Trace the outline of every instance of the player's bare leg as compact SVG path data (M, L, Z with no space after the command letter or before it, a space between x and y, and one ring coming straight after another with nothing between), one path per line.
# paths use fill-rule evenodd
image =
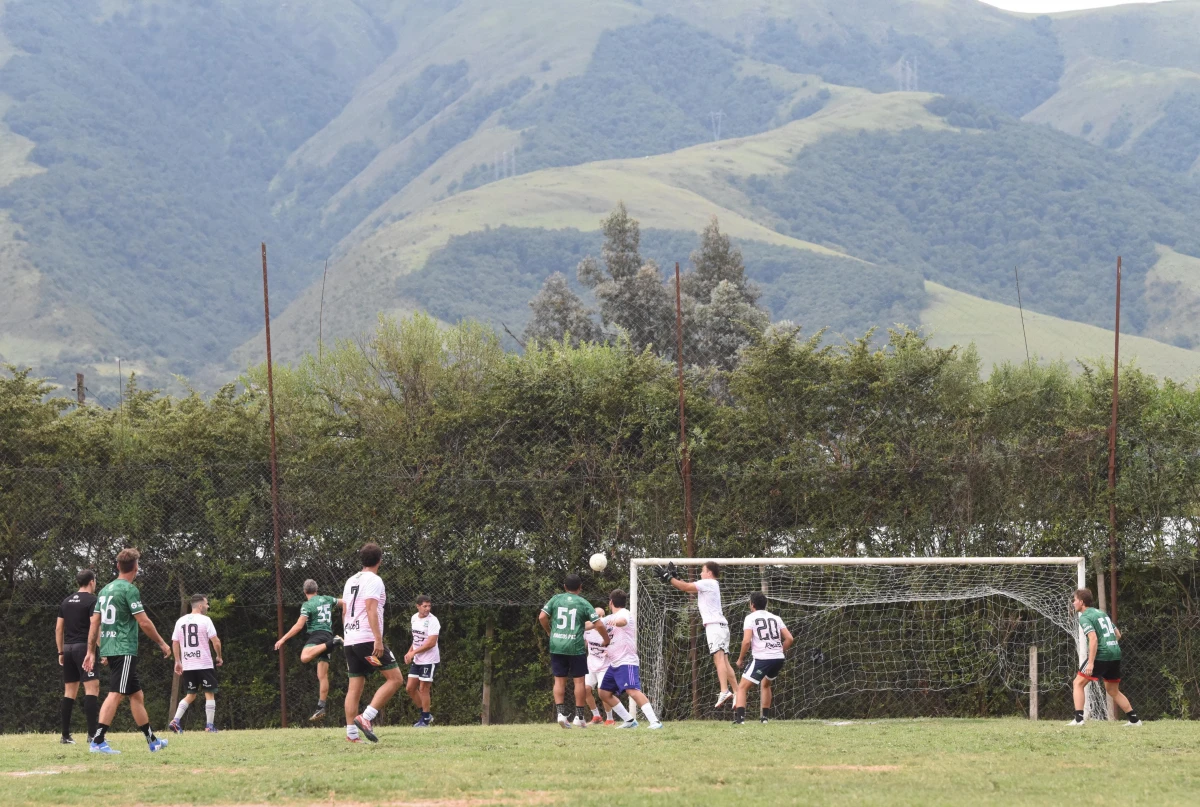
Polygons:
M150 720L144 702L144 694L141 690L129 696L131 713L136 724L146 738L149 748L153 752L167 745L167 741L156 737L150 725Z
M319 720L325 717L329 687L329 663L325 661L318 661L316 666L319 688L319 695L317 707L309 719L311 721Z
M721 694L718 700L717 707L729 701L725 693L732 693L736 682L736 674L724 650L718 650L712 657L719 681Z
M1125 713L1129 719L1125 725L1141 725L1142 721L1136 714L1129 700L1119 689L1119 681L1105 681L1104 683L1107 694L1112 698L1115 706Z
M734 703L734 713L735 711L734 725L741 725L744 721L745 712L749 690L755 684L748 676L743 675L735 692Z
M585 678L585 699L587 707L593 714L592 723L594 724L603 723L603 719L601 716L596 699L593 694L591 687L587 687Z
M600 690L600 696L606 707L623 720L624 724L619 728L633 728L637 726L636 717L627 710L616 693L605 690ZM650 728L655 729L663 727L644 693L637 689L626 689L623 694L631 698L634 702L636 707L641 709L650 722Z
M1076 675L1073 684L1073 702L1076 716L1072 721L1070 725L1078 726L1083 724L1083 713L1085 709L1086 699L1086 690L1089 680L1080 673Z

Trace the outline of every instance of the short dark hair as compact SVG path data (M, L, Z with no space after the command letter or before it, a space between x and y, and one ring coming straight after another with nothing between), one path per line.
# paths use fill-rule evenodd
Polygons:
M86 586L96 579L95 573L90 569L82 569L77 573L76 578L77 586L81 588Z
M706 568L712 573L713 577L719 579L721 571L720 568L720 564L711 560L704 563L704 568Z
M140 552L135 548L125 548L120 551L117 556L116 561L118 568L121 573L129 573L134 571L140 558Z
M361 563L364 568L368 568L377 566L381 563L382 551L379 545L373 542L369 542L362 547L359 552Z
M205 602L208 598L205 594L193 594L190 599L190 606L194 609L197 604Z
M615 589L610 594L610 600L613 605L618 608L624 608L627 603L627 595L625 591L620 589Z
M316 594L318 591L318 585L316 581L312 579L306 579L303 584L303 592L306 594Z
M419 606L419 605L427 603L431 603L431 599L428 595L420 594L415 598L415 604Z
M572 573L566 576L564 583L565 589L569 592L577 592L581 590L582 586L582 582L581 578L578 574Z
M1074 596L1087 607L1093 607L1095 602L1093 594L1089 588L1081 588L1074 591Z
M767 597L763 592L759 591L751 592L750 601L756 610L765 610L767 603Z

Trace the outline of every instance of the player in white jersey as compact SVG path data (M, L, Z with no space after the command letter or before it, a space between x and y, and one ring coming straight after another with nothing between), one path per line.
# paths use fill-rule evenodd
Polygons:
M708 561L703 564L700 579L694 582L679 579L674 563L658 570L659 576L678 590L697 595L697 603L706 635L708 650L715 666L721 690L714 706L719 708L733 697L732 689L736 681L736 674L728 658L730 635L728 623L722 612L719 578L721 566L715 561Z
M734 726L744 724L748 692L752 685L761 685L761 722L766 723L772 716L772 682L783 666L787 650L793 645L793 636L780 618L766 610L767 596L759 590L750 595L751 611L743 622L743 639L737 663L738 668L743 668L747 650L751 651L749 666L745 668L736 694Z
M624 722L616 728L629 729L638 728L638 721L628 711L617 696L622 693L628 694L650 722L650 729L659 729L663 727L654 710L640 688L639 658L637 652L635 618L625 607L628 595L622 590L618 589L611 592L609 604L610 615L603 620L610 639L606 652L606 659L609 665L600 684L600 695L607 708L614 712Z
M175 674L182 675L187 694L179 703L174 718L167 727L175 733L182 733L181 720L202 689L205 697L206 724L205 732L215 733L215 696L219 688L215 667L223 666L222 645L213 622L207 615L209 604L206 596L197 594L190 597L191 613L177 619L172 636L172 645L175 661ZM215 653L215 666L213 655L210 651L210 642Z
M591 723L612 726L614 722L611 711L607 711L607 719L602 717L593 693L593 688L598 692L608 666L606 649L610 640L593 628L585 632L584 637L588 650L587 664L589 673L585 676L586 694L586 702L593 715ZM597 618L604 619L604 609L598 607L594 612Z
M363 546L359 554L363 568L346 582L342 597L343 632L344 650L349 678L345 700L346 732L348 741L359 742L359 731L372 743L379 741L373 730L373 721L379 712L402 686L403 681L396 659L384 645L383 633L386 593L384 584L378 573L383 551L373 542ZM361 714L357 713L367 676L377 670L381 672L385 680L376 691L369 705Z
M407 683L407 690L410 697L422 712L414 728L427 728L434 722L431 711L431 689L436 668L440 662L440 649L438 645L440 622L431 612L431 598L425 595L419 595L415 602L418 611L411 617L412 645L405 655L405 663L410 664Z

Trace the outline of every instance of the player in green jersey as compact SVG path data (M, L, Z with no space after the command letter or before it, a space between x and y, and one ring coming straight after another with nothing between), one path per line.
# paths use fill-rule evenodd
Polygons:
M1092 591L1083 587L1074 592L1072 606L1078 614L1079 625L1086 637L1088 644L1087 658L1075 679L1073 688L1075 716L1069 725L1078 726L1083 725L1086 699L1086 688L1089 682L1103 680L1105 688L1115 705L1127 714L1128 720L1125 726L1138 726L1142 723L1128 699L1119 689L1121 670L1120 632L1104 612L1093 607L1094 601Z
M317 721L326 715L329 684L329 671L330 653L343 645L342 638L333 634L333 622L332 611L334 607L343 608L343 602L335 597L318 594L318 585L315 580L307 579L302 586L307 601L301 607L300 617L292 628L274 644L276 652L291 638L307 627L307 636L301 654L301 663L308 663L316 659L319 684L319 698L316 710L310 717L310 721Z
M132 716L146 738L150 752L154 752L166 746L167 740L157 738L151 727L136 669L139 627L158 646L166 659L172 656L172 648L163 639L144 610L138 589L132 583L138 573L140 555L136 549L126 547L117 556L118 578L107 585L99 592L91 622L84 668L88 670L94 669L97 653L106 660L110 669L110 691L100 711L97 731L91 739L89 749L92 753L119 754L106 743L106 733L123 698L129 696Z
M581 596L582 581L578 574L569 574L564 581L565 593L556 594L543 607L539 615L539 623L548 635L552 675L554 676L554 697L557 713L557 722L564 728L576 727L585 728L588 720L586 706L587 646L584 636L586 631L595 629L607 643L608 635L604 624L597 615L594 606ZM569 709L565 704L566 678L574 678L574 698L576 706L576 716L572 724Z

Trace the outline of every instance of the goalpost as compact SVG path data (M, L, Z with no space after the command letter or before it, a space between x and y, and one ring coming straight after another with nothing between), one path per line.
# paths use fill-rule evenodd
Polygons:
M842 717L860 714L987 714L998 695L1007 714L1027 697L1030 717L1037 717L1037 695L1051 693L1069 707L1069 685L1088 647L1070 604L1072 591L1085 586L1086 563L1082 557L902 558L718 558L723 609L730 626L730 662L737 661L750 592L761 591L768 596L768 609L781 617L796 639L783 672L775 685L775 712L781 717ZM658 579L653 568L674 562L682 579L697 579L707 558L640 558L631 561L629 606L637 620L643 689L660 714L674 719L723 716L712 708L719 686L694 598ZM1095 684L1088 688L1088 718L1104 716L1104 699Z

